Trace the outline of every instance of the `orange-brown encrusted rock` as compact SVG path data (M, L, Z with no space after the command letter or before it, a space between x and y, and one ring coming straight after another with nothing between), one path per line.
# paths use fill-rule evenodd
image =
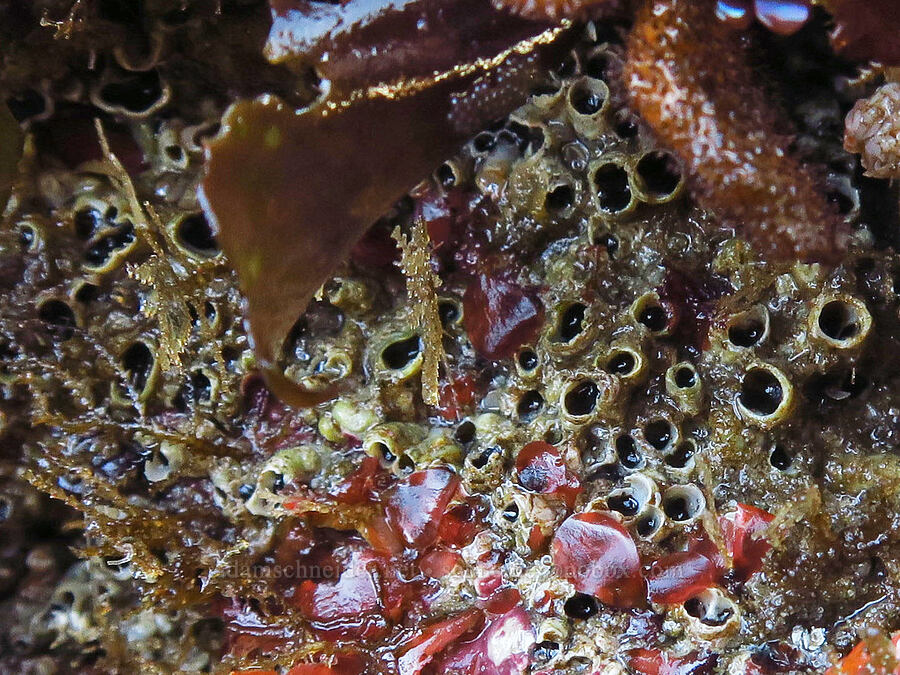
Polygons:
M778 131L782 125L762 89L754 83L755 75L746 58L739 37L715 17L711 0L650 0L639 10L629 42L625 78L634 107L654 130L660 141L680 154L690 174L692 190L699 202L730 224L734 224L763 254L776 259L834 262L847 247L847 228L826 199L817 174L790 154L789 137Z

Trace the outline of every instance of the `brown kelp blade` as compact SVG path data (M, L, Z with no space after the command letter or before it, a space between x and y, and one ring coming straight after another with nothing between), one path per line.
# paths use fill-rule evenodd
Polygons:
M423 115L410 119L410 99L397 104L385 99L351 107L338 115L299 114L275 99L235 103L223 122L224 135L211 144L203 193L208 212L214 219L221 245L238 272L249 306L249 320L261 360L269 364L278 358L281 343L319 286L347 256L351 247L368 226L417 180L427 174L441 158L453 151L457 140L440 133L438 116Z
M338 3L327 3L315 0L271 0L272 25L264 50L266 56L271 62L290 66L298 70L312 65L320 76L332 81L332 98L340 98L355 89L369 87L378 83L427 77L450 70L459 65L493 57L520 40L525 40L549 28L552 24L527 19L494 9L488 0L348 0Z
M226 114L221 135L208 146L207 171L202 187L204 207L218 233L219 241L237 271L248 302L248 319L262 367L269 368L278 360L284 340L317 289L344 259L359 236L403 194L426 176L475 131L523 102L536 69L561 56L563 27L544 30L498 54L425 78L402 79L353 91L337 99L335 92L345 93L339 85L332 88L332 96L314 109L299 113L273 98L237 102ZM474 85L485 85L495 96L479 97L470 95Z

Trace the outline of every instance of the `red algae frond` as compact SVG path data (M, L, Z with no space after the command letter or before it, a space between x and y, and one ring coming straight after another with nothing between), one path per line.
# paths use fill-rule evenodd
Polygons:
M847 229L826 200L817 176L788 152L789 138L777 132L778 120L762 89L754 84L754 75L739 40L726 25L716 19L712 1L662 0L647 2L639 12L629 42L625 76L633 104L662 142L682 156L691 176L693 190L700 203L739 228L763 254L777 259L834 262L847 247Z

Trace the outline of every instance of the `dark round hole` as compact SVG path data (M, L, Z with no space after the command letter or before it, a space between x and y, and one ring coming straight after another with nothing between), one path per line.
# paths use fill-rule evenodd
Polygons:
M127 374L129 383L135 391L140 392L144 389L153 367L154 359L152 352L147 345L142 342L135 342L124 352L121 358L122 365Z
M505 507L502 513L502 517L506 520L510 522L515 522L519 515L519 506L515 503L511 503Z
M389 368L397 370L402 369L414 360L418 355L421 348L419 336L415 335L405 339L388 345L383 351L381 357L384 364Z
M834 188L827 192L826 197L830 204L834 204L840 214L845 216L853 212L856 205L854 199L839 188Z
M667 315L662 306L655 304L651 304L644 307L640 312L637 318L639 322L653 332L661 332L667 327L668 321Z
M515 143L521 152L529 151L533 152L541 148L544 142L544 134L541 128L537 126L530 126L511 121L504 131L512 136Z
M601 464L591 471L587 477L588 481L604 480L611 481L615 481L622 478L623 474L618 463Z
M238 491L238 495L243 501L247 501L253 494L255 490L253 485L245 483L240 486Z
M22 91L6 99L6 103L10 111L17 121L21 122L30 118L39 116L46 111L46 102L44 96L36 90L30 88Z
M665 457L666 464L674 468L685 468L692 457L694 453L694 447L692 443L686 441L679 444L674 451Z
M93 244L84 254L84 258L87 263L94 267L100 267L104 265L116 251L125 248L133 242L135 238L133 225L129 224L122 227L117 231L102 237Z
M87 208L76 212L73 219L74 227L76 236L83 240L87 240L91 238L97 229L100 219L99 214L93 209Z
M227 346L222 349L222 357L225 363L229 365L234 364L240 356L242 352L238 347L234 346Z
M43 324L46 332L54 341L65 341L72 337L76 324L74 312L69 305L58 299L50 299L42 302L38 309L38 317Z
M415 465L412 459L408 455L404 455L399 458L397 463L397 467L399 471L402 475L407 475L413 473L415 470Z
M609 57L607 53L603 52L598 52L589 58L585 63L583 69L584 74L595 79L604 80L607 70L609 66Z
M208 377L202 371L198 370L192 373L190 377L190 382L192 398L196 402L207 402L211 400L212 385Z
M473 422L465 420L458 426L454 435L456 440L461 443L464 444L470 443L475 438L476 432L476 428Z
M770 454L769 460L772 467L780 471L785 471L791 467L792 459L790 455L782 445L778 444L775 445Z
M622 466L628 469L637 469L643 464L643 458L633 437L627 434L623 434L618 437L615 442L616 453Z
M439 303L438 310L440 321L445 328L457 321L460 315L460 310L456 303L448 301Z
M607 504L610 509L618 512L625 516L630 517L636 515L640 509L640 505L637 499L632 495L628 493L621 493L609 496L607 500Z
M388 464L392 464L397 458L387 445L383 443L377 443L376 448L381 456L383 461Z
M572 107L579 113L583 115L593 115L600 111L605 101L605 98L602 93L589 86L587 82L580 82L571 88L569 96Z
M436 175L438 182L445 188L452 188L456 183L456 176L452 166L447 163L443 163L437 170Z
M577 593L565 601L564 606L564 612L570 618L583 620L587 619L596 614L599 610L598 604L594 597L583 593Z
M674 380L677 387L684 389L692 388L696 382L696 375L693 369L685 366L677 369L674 374Z
M784 395L781 385L776 377L768 369L758 368L753 368L743 376L740 398L742 405L748 410L758 415L764 416L773 414L781 403Z
M541 409L544 400L539 392L533 390L525 393L519 402L517 410L519 417L526 420L533 419Z
M548 661L553 658L559 653L560 647L558 643L550 641L543 641L535 645L533 653L536 660L540 662Z
M106 84L100 91L100 98L112 106L120 107L130 112L139 114L145 112L157 103L162 96L163 91L158 74L153 70L144 72L134 73L127 79L121 82L114 82Z
M487 465L493 455L501 453L501 449L496 446L492 446L473 456L471 456L470 464L477 469L482 469Z
M24 225L20 228L19 241L19 245L22 250L27 250L31 248L36 239L36 234L34 229L28 225Z
M659 198L665 197L673 193L680 183L681 176L678 162L670 153L658 151L654 151L646 154L640 159L636 167L637 173L646 188L654 197Z
M666 515L674 521L682 521L689 520L694 514L690 503L686 496L678 494L676 495L671 495L664 500L663 509Z
M705 603L699 598L695 597L687 600L684 604L685 611L691 616L699 619L704 616L706 609Z
M823 333L830 338L837 341L843 341L848 340L856 336L859 330L857 311L850 304L840 301L830 301L822 308L818 320L818 324Z
M626 376L632 373L636 366L636 360L631 352L622 350L616 353L609 359L607 366L608 372L619 375Z
M595 382L588 380L576 384L566 395L564 401L564 405L568 413L574 416L582 416L590 414L596 406L599 395L599 389Z
M165 153L170 160L174 162L179 162L183 159L184 155L183 149L177 145L168 145L164 150Z
M493 133L486 132L482 132L475 137L473 141L473 146L476 151L482 153L490 152L496 145L496 139Z
M624 111L620 111L616 116L615 125L615 133L621 138L626 140L636 137L639 131L639 126L636 118L632 115Z
M733 611L730 607L726 606L719 607L715 613L710 613L709 608L705 602L698 597L688 599L684 604L685 611L691 616L698 619L706 625L713 626L722 626L732 617Z
M644 430L644 437L651 446L657 450L662 451L672 442L674 435L674 431L670 423L667 420L662 419L652 421L645 425Z
M526 371L533 371L539 364L539 358L536 352L530 349L523 349L518 356L518 362L522 369Z
M636 524L636 530L639 536L643 537L647 537L655 533L659 528L661 524L658 517L655 513L650 513L638 520Z
M79 303L86 304L92 302L98 298L100 293L100 288L96 285L84 281L79 287L74 296Z
M600 238L599 245L603 246L607 251L608 256L612 258L619 248L619 242L617 238L611 234L606 234Z
M573 189L567 185L559 185L547 194L545 200L545 206L548 211L555 212L563 211L568 208L573 204L575 196Z
M186 217L179 222L176 232L179 241L194 251L209 256L215 256L218 252L218 245L212 230L203 214L197 213Z
M558 335L561 341L566 342L570 342L582 332L582 326L586 311L586 306L579 303L573 303L567 307L561 315L558 330Z
M594 174L594 183L597 193L600 206L604 211L617 212L626 208L631 200L631 192L628 182L628 174L624 168L614 163L608 163L598 168Z
M758 318L746 316L730 325L728 329L728 339L734 345L740 347L748 348L758 343L764 334L765 328L764 322Z
M206 319L209 323L214 323L217 317L217 310L215 306L212 302L208 301L204 303L204 315Z
M269 489L273 493L277 493L281 491L285 486L285 478L283 474L279 473L274 473L273 481Z

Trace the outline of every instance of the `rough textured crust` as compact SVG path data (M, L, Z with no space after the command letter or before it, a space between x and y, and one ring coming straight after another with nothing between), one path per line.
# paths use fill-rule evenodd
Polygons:
M777 119L762 90L753 84L754 75L746 60L739 39L715 18L711 1L661 0L646 3L639 12L630 38L625 75L635 109L654 130L661 142L678 152L688 166L694 192L701 203L741 229L762 253L780 259L834 261L846 247L846 231L825 199L818 179L787 152L789 138L777 132Z

